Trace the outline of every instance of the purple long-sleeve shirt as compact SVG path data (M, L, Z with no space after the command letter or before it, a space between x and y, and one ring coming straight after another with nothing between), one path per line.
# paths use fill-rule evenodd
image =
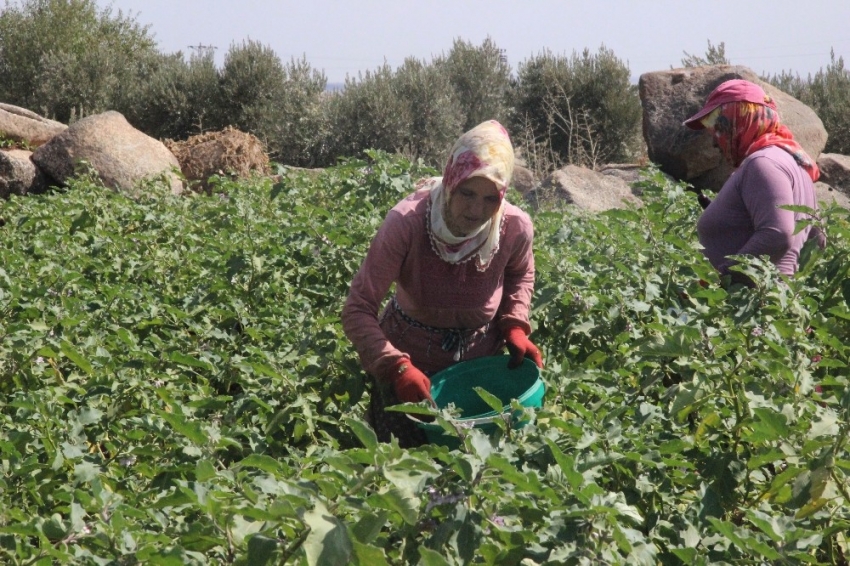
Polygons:
M387 215L372 243L365 259L352 282L350 292L342 312L342 320L345 333L355 346L365 371L380 378L402 357L410 357L412 363L425 372L439 371L455 363L453 351L444 351L427 330L410 325L396 317L385 317L379 321L379 311L393 283L399 308L409 317L422 325L437 328L477 329L489 324L470 344L464 359L496 354L503 346L501 330L515 324L530 334L529 309L534 283L533 230L530 218L517 207L506 202L499 250L484 273L477 270L474 260L459 264L451 264L441 259L432 248L426 226L429 195L428 190L419 190L401 201Z
M805 214L779 209L783 205L802 205L816 210L817 204L812 180L803 168L798 165L791 154L776 146L769 146L748 156L730 177L701 216L697 224L698 237L706 257L721 274L726 274L730 265L735 263L726 256L733 255L768 256L782 274L793 275L797 269L800 250L811 232L809 225L794 235L796 221L803 218Z

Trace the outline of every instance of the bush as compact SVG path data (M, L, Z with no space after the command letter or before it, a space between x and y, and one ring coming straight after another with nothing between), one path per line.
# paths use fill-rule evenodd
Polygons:
M220 103L219 98L218 71L214 62L212 49L193 53L187 62L181 52L171 55L156 55L142 75L135 91L121 110L134 126L156 138L184 139L207 130L217 114Z
M691 54L684 52L685 57L681 61L683 67L694 67L712 65L730 65L731 63L727 58L725 52L725 43L721 42L718 46L714 46L710 41L707 41L708 46L704 57Z
M322 72L314 70L304 58L298 60L292 59L284 68L284 80L280 98L277 102L276 120L278 120L274 136L268 142L269 152L272 158L286 164L300 166L315 166L325 159L326 148L324 142L327 126L323 103L324 93L327 80Z
M811 107L821 119L828 134L828 139L824 151L828 153L850 154L850 72L845 68L842 56L836 60L834 50L826 69L821 69L812 78L811 74L805 81L796 73L786 72L765 79L773 85Z
M403 153L412 160L421 159L433 166L442 166L450 147L463 130L464 114L462 104L451 85L449 77L438 65L429 65L409 57L398 70L394 78L400 98L407 103L410 121L405 134Z
M398 95L397 86L393 80L393 71L389 65L385 64L373 71L367 71L356 78L346 77L344 89L327 95L325 108L330 126L326 142L328 146L328 159L333 160L340 157L359 155L366 147L392 152L402 151L405 132L408 130L410 119L408 106Z
M0 100L28 108L65 123L79 116L116 108L136 82L142 63L156 53L155 44L147 29L120 11L114 16L109 8L99 10L94 0L25 0L18 6L8 1L0 17Z
M457 38L447 57L438 60L437 65L444 69L456 94L464 114L463 131L471 129L485 120L494 119L504 123L507 118L508 95L511 84L511 70L505 58L502 50L498 48L491 38L487 37L479 47Z
M402 154L413 160L421 159L431 166L441 167L450 146L463 129L464 111L445 70L440 64L428 64L409 57L395 72L386 64L374 72L367 72L357 80L347 78L344 90L330 95L328 109L331 134L328 141L332 156L354 156L369 148Z
M249 40L239 44L233 44L225 56L224 64L220 72L220 99L221 105L210 127L216 129L232 126L255 135L265 143L275 137L279 111L277 104L283 96L286 74L280 59L271 48L253 40Z
M217 127L232 126L255 135L265 144L272 158L293 165L314 165L319 151L323 120L319 112L321 97L326 85L326 79L322 73L313 70L305 60L293 60L285 67L272 49L253 40L232 47L226 55L220 75L220 94L221 106L217 119Z
M513 112L510 125L513 131L528 129L528 136L535 144L550 148L554 155L563 162L593 167L608 162L629 160L634 158L640 146L640 130L641 108L636 87L631 85L628 67L603 45L595 56L586 49L581 55L574 54L569 58L558 56L546 51L520 64L513 94Z

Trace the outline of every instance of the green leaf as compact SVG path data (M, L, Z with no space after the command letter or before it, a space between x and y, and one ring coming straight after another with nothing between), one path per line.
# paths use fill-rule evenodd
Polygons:
M42 534L51 540L59 540L64 538L68 534L68 529L62 520L61 516L57 514L54 514L41 525Z
M504 408L504 406L501 400L481 387L474 387L473 389L490 408L497 413L501 413Z
M186 366L199 368L209 370L213 368L209 363L188 355L182 353L178 351L169 352L169 359L175 362Z
M404 496L398 489L392 488L384 492L373 494L368 497L368 501L372 507L389 510L398 513L405 522L410 525L414 525L418 518L419 505L417 500Z
M256 454L252 454L240 461L236 465L237 467L252 468L256 468L275 475L280 475L283 471L281 464L275 459L266 455Z
M419 551L420 553L420 560L419 564L423 566L451 566L451 563L446 560L440 553L425 547L420 547Z
M375 546L362 543L356 540L352 540L355 554L354 566L390 566L382 549Z
M76 365L86 373L90 375L94 372L91 363L76 350L71 343L65 340L61 340L60 351Z
M74 218L69 229L69 234L72 235L79 231L92 226L96 224L95 218L86 210L84 210Z
M213 463L208 460L198 460L195 469L195 477L197 481L208 481L216 476L216 471Z
M580 490L584 482L584 478L582 474L578 472L575 466L575 461L574 457L565 455L555 443L550 439L546 437L545 441L558 465L565 475L566 479L574 490Z
M103 416L103 412L95 408L87 407L81 411L78 417L78 422L83 425L88 425L93 424L101 420Z
M193 443L199 446L205 446L209 443L209 438L203 430L200 422L195 420L189 421L185 416L164 411L157 411L157 414L171 426L175 431L184 436Z
M694 345L700 338L698 330L687 327L677 327L669 334L659 337L655 337L647 341L638 348L639 353L646 356L653 357L671 357L671 358L692 356Z
M747 435L747 439L751 442L768 442L789 436L789 430L786 424L786 417L774 410L765 408L755 408L753 412L757 419L751 426L753 430Z
M380 533L387 521L388 511L381 511L365 513L355 525L352 529L352 533L357 541L366 544L371 543Z
M83 461L74 464L74 474L75 478L78 483L83 483L93 481L101 472L101 468L95 464Z
M374 430L364 422L358 419L347 417L343 419L346 424L358 438L365 448L373 450L378 446L378 441Z
M248 566L265 566L271 558L278 545L276 540L262 535L254 534L248 541L248 549L247 558Z
M348 564L353 554L353 547L345 527L337 518L330 514L324 505L316 500L314 508L304 513L303 521L311 529L304 543L304 547L309 566L336 566Z
M707 518L717 532L721 534L730 540L740 548L754 552L758 555L770 560L777 560L782 557L776 550L766 543L759 540L751 534L742 530L736 530L736 527L731 523L723 521L713 517Z

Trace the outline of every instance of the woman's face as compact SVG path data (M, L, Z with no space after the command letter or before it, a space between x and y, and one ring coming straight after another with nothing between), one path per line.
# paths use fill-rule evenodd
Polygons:
M455 236L461 237L473 232L493 217L500 205L501 199L495 183L487 178L476 176L462 181L455 189L451 196L445 216L446 225Z
M701 120L706 132L711 136L714 147L719 149L724 158L734 167L730 145L732 142L732 136L731 125L728 118L722 115L722 110L723 106L719 106Z

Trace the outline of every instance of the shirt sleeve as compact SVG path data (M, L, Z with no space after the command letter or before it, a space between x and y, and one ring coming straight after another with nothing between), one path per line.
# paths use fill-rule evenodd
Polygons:
M379 310L393 282L398 280L406 255L410 247L410 233L405 228L405 218L398 212L391 209L371 243L366 256L351 284L350 291L341 314L343 330L357 351L364 369L374 376L379 377L405 355L390 343L379 324L378 316Z
M741 197L753 223L753 234L736 254L743 255L761 256L767 254L774 263L780 260L791 247L795 229L795 218L793 212L778 207L794 204L792 179L778 164L768 157L757 157L749 163L741 183Z
M512 254L505 268L503 295L498 314L498 326L504 332L508 327L517 326L522 328L527 335L531 333L531 327L529 321L529 312L533 292L535 273L535 268L533 252L533 227L527 215L523 214L518 216L518 232L513 234L505 234L507 240L512 243Z

